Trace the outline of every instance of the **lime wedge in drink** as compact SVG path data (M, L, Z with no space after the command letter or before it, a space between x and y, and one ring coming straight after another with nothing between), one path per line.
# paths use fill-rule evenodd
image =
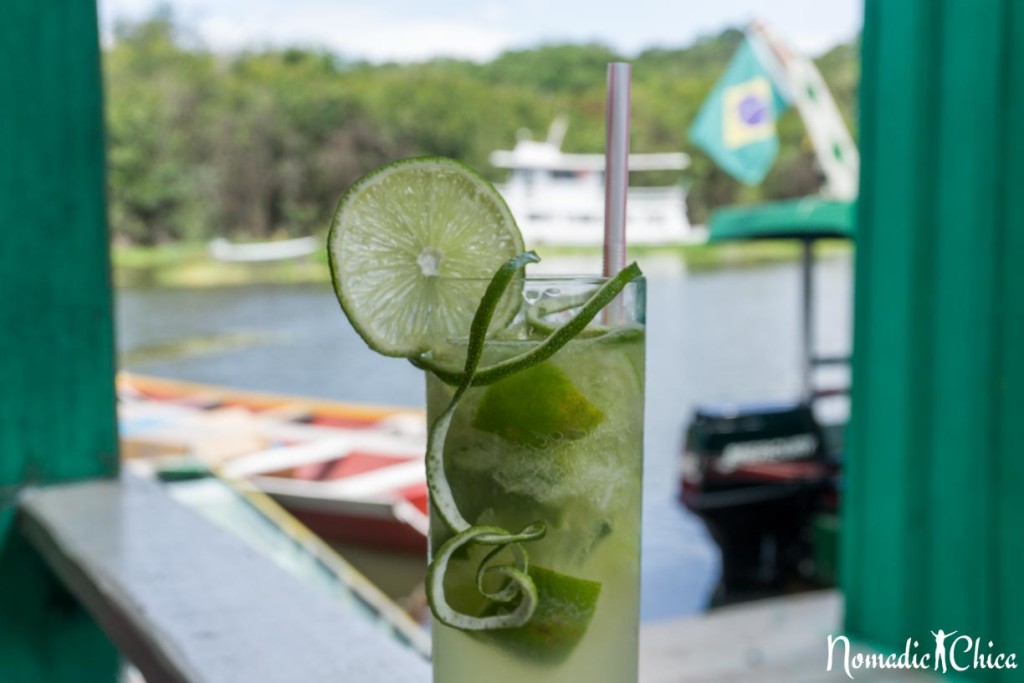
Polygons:
M529 622L522 627L474 632L476 638L499 645L508 651L513 652L534 662L552 664L565 660L585 634L596 609L601 590L601 583L563 574L532 564L529 568L529 575L536 587L538 597L537 606ZM508 608L493 602L488 614L499 614Z
M490 183L469 168L453 160L438 156L402 160L375 170L355 182L339 202L328 236L328 252L333 283L339 302L353 326L371 348L387 356L415 357L430 349L439 340L465 336L491 276L506 261L523 251L523 239L502 197ZM511 295L495 316L495 325L507 324L515 298Z
M556 440L582 438L604 420L604 414L591 403L573 384L565 374L550 362L545 362L518 372L489 387L480 402L472 421L473 428L495 434L511 442L541 448Z

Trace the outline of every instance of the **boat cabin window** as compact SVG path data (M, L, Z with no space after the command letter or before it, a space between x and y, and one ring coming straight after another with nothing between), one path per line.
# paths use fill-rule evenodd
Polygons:
M510 181L519 182L531 187L541 180L555 182L578 182L582 180L595 180L603 182L604 173L599 171L560 169L548 170L516 169L511 174Z

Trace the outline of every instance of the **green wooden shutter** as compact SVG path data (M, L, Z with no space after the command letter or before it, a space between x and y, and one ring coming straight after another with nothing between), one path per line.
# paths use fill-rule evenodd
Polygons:
M13 495L20 486L115 474L117 467L112 310L105 217L102 103L96 9L90 0L5 0L0 6L0 325L0 679L6 683L115 681L117 669L117 653L84 611L64 591L14 529Z
M847 599L846 625L851 633L885 647L902 651L907 636L931 643L930 630L959 630L1024 657L1024 128L1024 4L1014 0L868 0L866 4L861 112L862 161L857 254L853 384L854 398L844 496L843 583ZM1011 680L1016 673L976 673L978 680Z

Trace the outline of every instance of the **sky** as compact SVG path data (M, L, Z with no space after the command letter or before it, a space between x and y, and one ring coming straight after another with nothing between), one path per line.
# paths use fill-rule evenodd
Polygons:
M544 43L597 41L611 46L628 58L649 47L681 48L699 37L760 18L796 49L813 57L856 34L862 23L862 0L631 0L618 2L587 0L366 0L357 3L344 0L99 0L101 29L108 38L115 21L144 18L163 4L208 47L218 51L230 51L245 47L280 46L324 47L349 59L410 62L443 56L486 61L509 49L525 48Z

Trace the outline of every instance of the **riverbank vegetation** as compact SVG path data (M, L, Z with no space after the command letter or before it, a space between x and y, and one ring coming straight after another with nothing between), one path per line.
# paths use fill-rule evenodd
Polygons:
M261 49L226 55L209 50L165 10L144 21L118 25L105 54L111 228L119 280L194 283L210 279L202 244L217 237L243 241L324 233L339 194L356 178L373 167L404 156L436 154L460 158L495 181L502 178L487 162L491 150L512 147L521 128L541 138L554 117L566 114L570 124L563 148L575 152L601 152L604 142L605 65L623 57L634 63L632 148L638 152L687 151L693 163L680 177L638 177L640 183L684 182L688 188L690 221L702 224L714 206L810 194L819 186L805 132L795 112L787 112L779 122L781 152L773 170L759 188L743 187L721 171L686 139L687 128L742 38L738 30L728 30L684 47L653 48L634 55L619 55L604 45L548 45L506 52L486 64L446 59L414 64L372 64L313 49ZM851 122L858 71L856 45L838 45L817 61L847 120ZM305 280L318 261L234 269L228 281L279 271L285 279Z

